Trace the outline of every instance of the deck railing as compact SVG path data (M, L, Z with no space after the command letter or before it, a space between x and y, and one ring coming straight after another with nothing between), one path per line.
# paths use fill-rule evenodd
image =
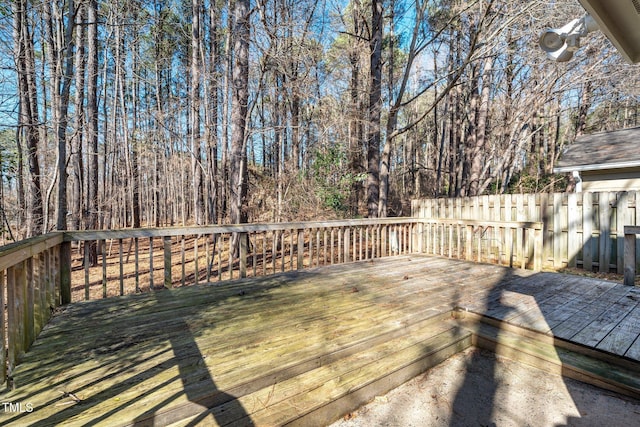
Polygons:
M69 287L60 285L70 282L69 244L64 242L64 234L59 232L32 238L0 248L0 384L4 384L11 375L12 369L16 364L20 355L28 349L51 316L56 307L70 302Z
M423 253L484 262L538 269L541 265L542 224L523 222L485 222L458 220L428 220L413 218L387 218L335 221L115 230L55 232L0 248L0 316L2 323L0 330L0 383L11 383L12 372L22 353L27 350L57 307L76 301L153 291L157 289L270 274L332 264L371 259L400 254Z
M498 222L492 221L460 220L452 219L422 219L420 223L423 229L420 233L421 241L418 251L424 253L471 261L493 263L515 267L532 269L537 271L542 268L543 241L543 224L539 222L505 221Z

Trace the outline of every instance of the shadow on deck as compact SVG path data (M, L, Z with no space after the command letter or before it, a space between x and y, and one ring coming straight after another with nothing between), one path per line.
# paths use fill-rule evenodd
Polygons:
M0 412L0 422L4 425L259 425L324 425L473 344L537 366L633 396L640 397L640 380L636 373L640 364L640 289L582 277L533 272L431 257L402 256L326 267L264 277L73 304L52 319L18 367L14 379L17 389L2 396L2 402L12 402L11 411Z

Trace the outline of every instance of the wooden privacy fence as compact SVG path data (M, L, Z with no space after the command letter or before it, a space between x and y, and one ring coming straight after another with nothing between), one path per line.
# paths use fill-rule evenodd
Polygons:
M465 198L413 200L412 205L412 216L427 219L472 219L480 221L530 221L543 223L543 266L552 268L575 267L591 271L624 273L624 226L640 226L639 191L626 192L527 194L489 195ZM640 239L635 239L636 253L640 253ZM640 266L637 258L635 264L636 270Z
M542 224L521 222L439 221L410 218L389 218L336 221L143 229L55 232L0 248L0 383L10 384L12 372L22 353L27 351L54 311L61 305L83 300L152 291L156 289L275 273L325 265L377 258L399 254L422 253L479 261L539 269Z

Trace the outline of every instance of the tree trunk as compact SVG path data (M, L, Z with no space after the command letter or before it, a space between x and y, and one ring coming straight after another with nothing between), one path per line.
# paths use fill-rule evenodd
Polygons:
M474 128L475 132L472 136L473 145L471 147L471 154L469 186L469 196L475 196L479 194L481 183L481 177L485 158L484 154L484 150L486 143L486 136L487 122L489 111L490 93L492 82L492 71L493 57L489 56L485 62L482 80L482 92L480 98L480 104L478 107L477 120Z
M71 218L72 224L72 229L77 230L81 229L84 200L83 183L85 182L84 171L83 148L85 129L85 113L84 109L86 60L85 51L86 33L84 24L76 26L76 58L75 62L76 66L75 77L75 134L72 141L71 163L72 169L72 214ZM85 13L86 5L83 3L79 5L78 14L78 19L81 23L85 18Z
M367 154L368 171L367 184L367 204L369 217L378 217L378 211L380 188L380 149L381 131L380 127L381 119L381 88L382 66L382 41L383 7L382 0L372 0L372 14L371 37L369 42L370 54L369 121L368 119Z
M88 145L88 157L89 163L88 172L87 211L84 215L87 229L98 229L98 213L99 209L98 190L99 181L98 168L98 102L97 98L98 92L98 31L97 0L89 0L87 4L87 98L86 108L87 126L86 138ZM97 248L95 243L90 246L89 256L91 265L97 265Z
M246 174L247 163L245 130L247 115L249 62L250 0L237 0L235 5L233 34L234 42L234 54L235 58L232 77L231 133L230 179L231 193L231 202L230 211L232 223L246 223L248 219L247 204L247 185Z
M578 115L576 123L576 138L581 136L585 133L587 122L587 118L588 112L591 106L591 97L593 89L592 86L592 81L588 80L584 85L578 111Z
M27 212L27 237L43 233L43 224L44 214L40 176L41 176L38 154L39 134L39 125L37 98L37 91L35 81L35 69L34 48L32 34L29 30L26 14L27 2L22 0L18 0L12 3L14 18L14 41L15 45L14 52L18 75L18 86L20 105L19 127L23 130L26 144L30 177L29 186L29 202Z
M223 81L222 118L221 164L220 179L220 205L219 210L222 223L227 220L229 213L229 207L231 203L230 177L229 152L229 97L232 91L232 80L231 75L233 67L232 60L232 31L234 14L228 12L228 29L225 42L225 51L224 55L225 59ZM227 0L227 6L229 11L231 10L232 0Z
M195 224L200 225L204 223L204 209L203 178L201 145L200 128L201 124L200 115L201 87L200 75L201 75L200 57L199 52L201 40L201 5L200 0L192 0L192 24L191 47L191 62L190 99L191 107L190 114L191 118L190 122L192 165L193 193L193 212Z
M218 126L218 71L220 67L220 57L218 35L218 23L219 15L216 7L212 5L209 11L209 47L211 59L210 60L208 82L208 93L206 98L207 106L205 109L206 113L207 169L207 192L208 196L207 203L207 223L212 224L217 223L218 219L217 203L218 191L217 177L218 173L218 136L217 132Z

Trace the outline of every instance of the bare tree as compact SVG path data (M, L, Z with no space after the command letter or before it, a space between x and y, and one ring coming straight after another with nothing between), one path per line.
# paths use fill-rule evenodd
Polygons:
M246 223L248 219L247 202L247 170L246 127L249 95L248 90L249 66L250 5L250 0L237 0L235 5L233 33L234 47L234 63L232 81L231 133L230 180L231 197L230 214L232 223Z
M20 104L18 122L21 136L25 138L27 150L27 159L29 167L29 203L27 209L27 237L43 233L44 213L41 183L41 171L38 156L38 147L40 140L40 125L36 83L35 76L35 66L33 34L29 27L27 16L28 7L26 0L18 0L12 3L12 10L14 18L14 55L17 68L19 100Z
M203 224L205 211L204 206L202 146L201 135L201 114L200 110L201 100L201 61L200 48L202 41L202 31L201 27L202 11L202 6L200 0L192 0L191 50L191 64L190 95L189 99L191 104L190 115L190 136L191 144L193 191L193 207L194 219L196 224Z
M367 195L368 217L378 217L378 209L380 189L379 177L380 169L381 112L382 104L381 94L382 82L382 44L383 22L383 0L372 0L372 18L369 38L370 58L369 112L368 122L367 149L368 174L367 181Z

